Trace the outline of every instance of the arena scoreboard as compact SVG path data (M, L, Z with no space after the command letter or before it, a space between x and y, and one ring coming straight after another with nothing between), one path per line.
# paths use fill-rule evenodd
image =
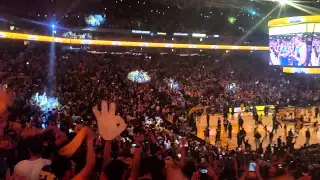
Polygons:
M318 74L320 74L320 15L315 16L301 16L291 17L276 19L269 21L268 25L269 29L269 51L270 53L269 64L283 67L283 72L288 73Z

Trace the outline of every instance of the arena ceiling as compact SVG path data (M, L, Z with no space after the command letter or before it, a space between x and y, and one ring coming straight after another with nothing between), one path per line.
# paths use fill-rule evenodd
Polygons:
M297 13L297 15L304 14L308 15L309 14L319 14L320 12L319 7L320 9L320 0L152 0L152 1L182 8L218 8L227 9L231 10L232 9L244 11L250 9L257 11L261 11L261 13L266 13L270 11L276 7L279 7L279 9L285 9L288 13L293 14Z
M286 16L297 15L301 15L320 14L320 0L140 0L148 2L157 3L170 6L171 7L176 7L182 9L196 8L201 10L206 9L224 9L227 11L247 11L249 10L257 12L257 13L266 14L276 7L286 13L281 16ZM28 3L22 3L18 0L2 0L2 2L0 5L0 9L5 12L10 13L8 11L12 10L12 13L19 13L20 9L23 11L35 9L48 9L53 8L56 10L64 12L71 9L81 9L81 10L98 8L106 4L111 4L117 1L129 4L133 4L138 2L139 0L28 0ZM287 4L285 5L279 5L281 4Z

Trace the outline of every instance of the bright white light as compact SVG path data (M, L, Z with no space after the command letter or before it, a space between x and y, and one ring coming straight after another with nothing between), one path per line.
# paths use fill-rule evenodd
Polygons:
M284 5L288 3L290 1L288 0L279 0L279 3L282 5Z
M55 28L55 25L53 23L52 28Z

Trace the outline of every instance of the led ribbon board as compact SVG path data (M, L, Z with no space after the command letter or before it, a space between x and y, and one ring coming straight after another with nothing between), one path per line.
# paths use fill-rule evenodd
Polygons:
M35 41L46 42L51 42L69 44L85 44L105 46L113 46L136 47L144 47L165 48L169 48L202 49L228 50L236 49L237 50L250 50L248 51L257 50L263 50L261 51L269 50L269 47L265 46L244 46L224 45L220 45L198 44L191 44L169 43L171 44L165 43L142 42L125 41L103 40L94 40L76 39L64 38L48 36L37 35L18 33L6 32L0 31L0 38L12 39L21 40Z

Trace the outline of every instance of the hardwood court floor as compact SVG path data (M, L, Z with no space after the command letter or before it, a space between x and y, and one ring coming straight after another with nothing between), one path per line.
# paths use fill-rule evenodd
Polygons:
M222 115L210 115L210 135L209 140L211 144L215 144L216 130L217 125L218 117L220 117L222 125L221 134L221 142L219 143L222 147L226 147L228 143L230 148L236 148L237 144L237 140L236 136L238 131L238 116L239 115L235 114L233 120L230 114L228 119L231 123L233 127L232 135L232 139L227 138L228 136L228 131L224 131L223 120ZM304 126L300 131L298 135L297 135L295 147L297 148L303 146L306 140L305 135L305 131L309 128L311 135L310 144L315 144L319 142L320 138L320 131L315 132L313 126ZM248 138L253 150L256 148L254 142L254 134L255 122L252 116L248 115L247 116L243 116L244 122L243 126L247 134L246 139ZM202 139L204 139L204 131L207 124L206 115L202 115L197 118L196 123L198 131L197 132L197 136ZM278 137L281 136L282 141L285 142L285 132L283 127L284 125L282 122L282 129L279 125L278 132L274 134L273 142L277 143L276 142ZM259 125L258 130L262 137L261 140L264 139L263 143L263 147L266 147L269 143L269 136L265 137L265 131L261 125ZM272 129L272 116L270 115L267 117L263 116L263 124L268 126L266 127L270 132ZM294 133L294 123L286 123L288 132L291 128ZM312 122L318 121L319 118L315 119L315 117Z

